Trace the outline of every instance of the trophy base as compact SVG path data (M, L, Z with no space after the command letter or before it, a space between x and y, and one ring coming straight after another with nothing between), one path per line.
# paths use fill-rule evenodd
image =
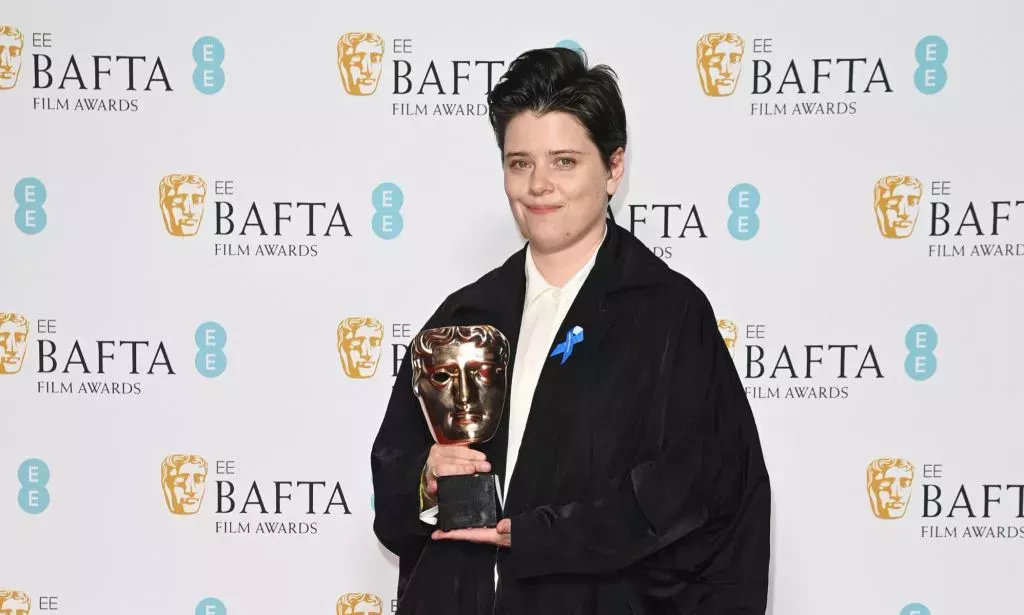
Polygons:
M499 488L497 475L489 473L478 473L469 475L445 476L437 479L438 527L443 530L496 527L499 519Z

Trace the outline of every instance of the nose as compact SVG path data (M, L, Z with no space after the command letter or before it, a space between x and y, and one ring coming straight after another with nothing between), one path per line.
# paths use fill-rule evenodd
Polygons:
M184 491L186 495L193 495L196 493L195 486L195 482L192 477L188 477L185 482Z
M531 194L538 195L546 193L551 191L552 186L547 169L543 169L538 166L532 172L530 178L530 190Z
M461 372L457 377L457 388L456 386L457 395L456 402L459 407L466 408L471 404L471 400L472 388L468 379Z
M0 46L0 68L3 68L7 69L12 67L11 55L7 47Z
M370 348L370 344L369 340L364 340L358 345L358 350L360 358L364 360L371 358Z
M899 201L898 210L897 210L899 217L905 219L909 217L908 205L908 199L902 197Z

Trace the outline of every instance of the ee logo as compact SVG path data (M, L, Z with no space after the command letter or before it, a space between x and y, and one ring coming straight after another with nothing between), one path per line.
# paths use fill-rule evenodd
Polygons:
M385 182L377 186L372 193L372 203L375 211L371 221L372 230L380 238L389 240L397 237L403 231L404 223L400 210L404 203L404 196L399 186L393 183Z
M205 36L198 39L193 46L192 54L197 66L193 72L193 84L199 92L210 95L218 93L225 86L225 75L221 65L224 61L225 51L223 44L215 37Z
M200 601L197 605L195 611L195 615L226 615L227 611L223 602L215 598L209 597Z
M749 240L756 236L759 230L759 219L756 211L760 204L760 195L756 187L748 183L741 183L732 188L728 196L728 205L731 212L727 222L728 231L733 238L740 240Z
M918 603L914 603L906 606L900 611L900 615L931 615L930 610L925 605Z
M195 366L199 373L209 378L220 376L226 368L227 358L223 350L226 343L226 330L219 324L209 320L198 327L195 334L195 339L198 350L195 359Z
M944 65L949 53L948 45L940 36L930 35L920 39L915 49L915 56L918 66L914 74L915 85L920 92L930 95L941 91L947 82L947 74Z
M46 189L42 182L38 179L30 177L20 180L15 187L15 198L17 205L15 212L15 225L25 234L31 235L41 232L45 228L47 221L47 216L43 206L46 200Z
M555 44L555 47L562 48L570 49L575 51L578 53L582 53L583 51L582 47L575 41L570 39L564 39Z
M905 371L910 378L920 381L925 380L933 376L937 368L937 359L934 353L937 346L937 333L934 328L926 324L917 324L909 329L905 337L905 345L909 352L905 360Z
M31 514L38 514L47 509L50 502L50 496L46 486L50 479L50 472L46 463L38 459L28 459L22 463L18 470L18 479L21 486L18 495L19 506L25 512Z

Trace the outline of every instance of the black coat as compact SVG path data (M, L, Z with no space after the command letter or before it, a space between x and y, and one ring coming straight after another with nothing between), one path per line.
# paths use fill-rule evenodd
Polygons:
M399 557L399 615L558 614L612 614L763 615L766 608L769 567L770 485L754 420L743 387L707 297L692 281L671 269L631 235L612 221L593 268L552 342L552 349L574 325L584 327L584 337L563 365L560 355L547 359L538 382L504 512L513 521L510 550L460 541L432 541L432 527L419 521L418 480L433 439L412 390L409 353L402 362L371 456L376 512L374 531L383 545ZM510 341L509 389L525 294L525 246L498 268L449 296L422 328L451 325L492 324L502 331ZM476 448L486 453L495 474L504 475L508 432L509 393L496 437ZM495 595L494 562L502 580Z

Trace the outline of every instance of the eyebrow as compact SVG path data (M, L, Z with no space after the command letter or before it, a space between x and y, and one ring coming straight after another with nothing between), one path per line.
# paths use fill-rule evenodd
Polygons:
M550 150L546 153L550 156L569 154L583 155L584 152L572 149L560 149L556 150ZM525 151L511 151L505 153L505 158L508 158L516 156L531 157L530 153Z

